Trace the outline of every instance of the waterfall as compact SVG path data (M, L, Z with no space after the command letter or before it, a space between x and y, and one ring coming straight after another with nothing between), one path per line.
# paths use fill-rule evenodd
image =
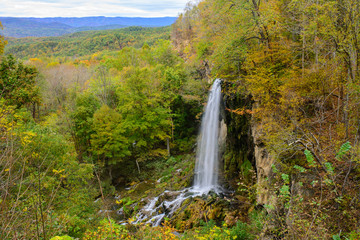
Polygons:
M211 89L208 100L202 120L198 144L196 160L194 186L190 188L186 188L180 191L166 191L159 195L159 196L149 200L148 202L138 213L133 224L137 224L141 222L149 223L155 226L159 226L165 217L171 217L187 198L201 196L212 190L218 193L222 190L218 184L218 165L219 153L218 148L219 128L221 93L220 79L216 79ZM160 202L158 199L167 199Z
M207 192L211 190L215 190L216 192L219 187L218 184L218 161L219 157L218 144L220 111L221 93L221 79L216 79L211 89L208 100L202 120L200 134L199 136L197 153L195 169L195 174L194 189L198 190L202 192Z

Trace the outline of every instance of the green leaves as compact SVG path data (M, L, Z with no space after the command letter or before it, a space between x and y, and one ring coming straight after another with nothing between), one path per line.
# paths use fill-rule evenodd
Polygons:
M290 189L288 185L283 185L280 189L280 194L284 197L289 197L290 195Z
M106 105L104 105L94 114L93 127L94 132L91 136L91 143L93 152L100 157L101 160L106 162L111 165L121 162L123 158L130 155L130 141L125 134L125 130L121 115L114 110L110 108Z
M289 175L287 174L281 174L281 176L285 184L289 184Z
M303 167L296 165L294 165L294 169L296 169L302 173L306 172L306 169Z
M0 225L5 226L4 221L12 218L16 219L8 228L3 228L0 234L0 239L15 238L18 234L16 229L27 229L20 234L22 238L30 239L34 237L37 226L42 232L46 231L51 237L55 234L64 234L72 228L73 218L82 217L87 224L89 220L89 212L95 211L93 203L95 192L93 188L89 187L89 183L93 176L93 165L77 161L76 154L72 144L63 136L50 127L28 121L29 115L22 124L13 124L12 129L13 136L6 141L10 143L2 145L0 169L9 168L8 172L0 171L0 178L6 181L8 195L1 213L3 217L0 221ZM40 213L42 217L41 222L31 224L35 218L39 218ZM15 110L12 114L17 115L19 110ZM11 151L11 155L6 153Z
M340 147L340 148L336 156L337 161L338 160L342 160L340 159L351 149L351 145L349 141L345 143Z
M24 66L21 62L18 62L10 55L3 59L0 65L0 90L2 97L6 100L8 104L13 105L19 108L27 104L32 103L39 103L40 101L39 90L37 86L35 80L38 73L36 69L33 67Z
M93 126L93 116L95 112L100 106L99 101L90 93L83 93L77 97L74 111L69 115L73 121L74 128L73 131L74 132L73 136L75 143L76 149L80 157L82 157L82 154L88 152L91 145L90 139L92 134L94 133Z
M330 162L325 162L325 164L324 164L326 169L328 173L333 174L334 174L334 170L335 170L333 166Z
M127 137L132 144L133 142L133 153L142 159L144 154L148 155L153 146L164 141L168 137L171 130L171 114L168 106L169 102L163 100L161 94L161 90L159 82L156 78L157 74L150 69L146 68L130 68L124 73L123 77L124 81L118 89L117 93L119 97L119 104L117 108L123 119L122 123Z
M316 163L314 159L314 157L311 152L307 149L304 151L304 153L306 157L306 159L310 167L316 167Z

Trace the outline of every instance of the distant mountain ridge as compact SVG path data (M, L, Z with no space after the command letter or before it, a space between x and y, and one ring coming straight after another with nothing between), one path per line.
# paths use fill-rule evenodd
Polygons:
M101 16L97 17L83 17L79 18L73 17L38 18L26 18L4 17L0 17L0 21L2 24L4 29L0 30L0 34L6 37L17 37L17 38L34 36L34 37L57 36L87 30L98 30L122 28L130 26L153 27L158 27L167 26L173 24L177 18L173 17L146 18L136 17L106 17Z
M149 46L151 46L159 40L168 40L170 37L170 32L171 28L169 26L163 27L148 27L132 26L127 28L91 31L82 31L61 36L15 38L7 37L8 43L5 47L4 51L5 55L10 54L17 58L25 60L31 58L71 57L72 59L79 58L81 59L85 56L91 56L94 54L117 54L118 51L126 47L130 47L141 48L145 43Z

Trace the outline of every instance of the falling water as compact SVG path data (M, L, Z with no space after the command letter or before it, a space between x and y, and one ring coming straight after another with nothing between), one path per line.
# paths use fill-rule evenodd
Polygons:
M201 125L200 137L198 142L197 159L195 169L195 174L194 189L200 190L202 192L207 192L211 190L217 191L218 187L218 160L219 156L218 147L219 123L220 114L221 89L221 79L216 79L212 87L209 97L205 110Z
M187 198L201 196L212 190L219 194L220 190L218 183L218 157L219 159L218 145L220 109L221 91L220 81L222 80L216 79L212 87L202 121L200 135L198 143L197 157L195 169L195 179L194 186L190 188L186 188L180 191L166 191L157 197L150 199L146 205L139 211L133 224L137 224L141 222L149 223L156 227L163 221L164 217L171 217ZM168 199L160 202L159 198Z

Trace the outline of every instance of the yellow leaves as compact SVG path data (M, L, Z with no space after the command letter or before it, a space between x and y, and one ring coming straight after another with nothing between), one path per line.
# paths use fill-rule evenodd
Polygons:
M31 142L31 140L26 136L22 138L21 143L23 146L24 146Z
M34 62L38 62L42 63L42 60L38 58L30 58L29 61Z
M237 239L237 236L231 236L232 234L226 223L223 223L223 225L221 227L214 225L209 229L208 228L206 233L202 232L204 231L195 230L196 235L195 233L194 237L196 239L202 240L215 239L225 239L223 240Z
M282 29L281 28L280 23L281 25L280 17L281 19L279 5L279 1L275 0L270 0L265 3L267 4L260 4L260 7L259 12L261 12L261 14L260 18L263 25L270 31L269 34L274 35L278 35Z
M39 123L41 125L45 127L51 126L55 126L58 120L58 115L55 113L52 113L48 114L48 115L45 120Z
M10 132L12 131L14 124L14 123L9 117L13 115L14 113L14 108L10 106L6 106L4 99L0 99L0 132L4 131L9 133Z
M126 228L117 224L116 224L114 220L110 219L111 220L105 219L100 222L100 226L99 226L95 229L92 231L88 230L85 234L83 238L84 240L101 239L133 239L131 235Z
M60 66L60 63L58 62L52 62L47 64L47 68L52 68L53 67Z
M64 179L68 176L64 174L65 170L66 169L62 169L58 170L54 169L52 171L54 174L59 176L61 180L62 179Z
M51 171L55 174L60 174L66 170L64 169L58 170L54 169Z
M94 61L92 60L97 60L99 56L99 53L95 53L91 55L91 60Z
M32 158L38 158L39 156L39 154L35 152L32 152L31 154Z
M21 143L24 147L25 146L32 142L32 140L36 135L36 133L28 131L29 132L23 132L21 138ZM37 157L38 155L36 153L32 153L33 156Z
M133 217L132 217L127 220L129 224L131 224L136 220L134 215Z

